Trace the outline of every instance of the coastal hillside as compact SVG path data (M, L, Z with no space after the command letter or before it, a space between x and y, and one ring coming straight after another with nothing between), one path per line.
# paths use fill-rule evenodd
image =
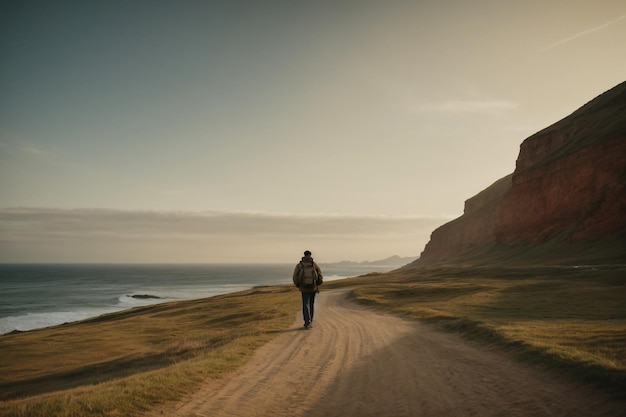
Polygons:
M418 260L408 267L436 263L530 262L539 263L625 263L626 257L626 81L594 99L565 118L526 139L521 145L515 171L466 201L463 215L435 230Z

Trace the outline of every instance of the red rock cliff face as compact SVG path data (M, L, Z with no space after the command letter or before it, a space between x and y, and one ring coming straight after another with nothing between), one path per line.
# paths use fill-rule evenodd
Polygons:
M511 191L503 201L497 213L495 236L498 242L507 243L541 242L556 235L565 233L571 242L600 238L616 233L623 232L626 228L626 190L624 186L626 175L626 135L587 147L541 166L520 171L513 176Z
M514 173L496 183L467 202L463 216L435 230L417 263L421 264L452 259L480 245L491 244L506 248L519 244L539 244L559 237L561 245L614 237L626 237L626 83L622 83L582 107L571 115L525 140L521 146Z
M423 263L427 261L438 261L447 259L464 252L478 245L495 242L495 230L498 207L504 196L510 190L512 174L501 179L485 190L465 202L464 212L463 216L441 226L434 231L417 263Z

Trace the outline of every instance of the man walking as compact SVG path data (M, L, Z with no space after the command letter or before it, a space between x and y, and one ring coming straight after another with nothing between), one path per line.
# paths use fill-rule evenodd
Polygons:
M323 282L323 278L321 270L318 265L314 262L310 251L306 250L301 260L295 267L293 275L293 284L300 289L302 298L304 326L307 330L311 328L314 314L314 308L315 296L319 291L319 287Z

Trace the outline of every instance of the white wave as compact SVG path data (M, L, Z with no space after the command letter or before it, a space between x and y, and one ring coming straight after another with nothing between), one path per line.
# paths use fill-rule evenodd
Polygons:
M10 333L15 330L24 331L53 326L99 316L100 315L120 310L120 308L104 308L100 309L88 309L66 312L28 313L25 315L4 317L0 318L0 334Z
M122 310L174 301L203 298L240 291L251 288L251 285L235 284L227 284L218 286L195 288L180 289L164 288L160 289L138 290L128 294L119 295L116 304L108 307L94 308L85 308L73 311L66 311L39 313L29 313L22 315L4 317L0 318L0 334L5 334L16 330L25 331L54 326L61 324L79 321ZM133 297L146 295L159 298L151 298Z
M252 288L251 284L224 284L222 285L215 285L208 287L185 288L181 289L171 288L136 290L129 294L124 294L118 298L118 305L127 308L138 306L150 305L173 301L185 300L203 298L224 294L236 292ZM143 296L149 296L144 298Z

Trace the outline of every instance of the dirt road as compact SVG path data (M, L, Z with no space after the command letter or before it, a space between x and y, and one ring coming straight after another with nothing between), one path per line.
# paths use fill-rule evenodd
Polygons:
M258 350L250 362L235 373L219 381L210 381L192 397L173 406L156 410L151 416L199 416L216 417L283 416L298 417L339 416L426 416L430 417L473 416L534 416L626 416L626 410L602 395L543 371L520 364L504 353L491 351L482 346L471 344L455 335L438 331L429 326L383 314L348 301L345 292L321 292L316 303L316 315L313 330L302 330L300 314L292 328Z

